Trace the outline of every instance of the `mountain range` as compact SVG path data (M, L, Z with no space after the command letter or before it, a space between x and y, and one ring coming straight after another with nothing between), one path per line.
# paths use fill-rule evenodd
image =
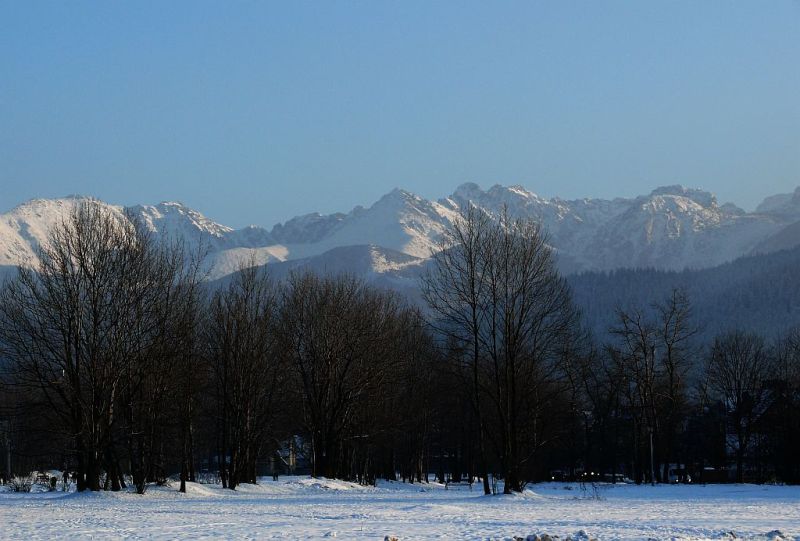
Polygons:
M515 216L530 217L543 222L563 273L643 268L672 271L711 268L744 256L792 248L800 243L800 191L768 197L751 213L729 203L719 205L713 193L681 186L666 186L635 198L561 200L543 198L519 186L494 186L485 190L470 182L459 186L450 196L434 201L397 188L367 208L359 206L346 213L302 215L268 229L257 226L235 229L222 225L177 202L125 207L94 200L115 213L131 212L156 234L182 238L191 246L202 242L208 253L206 261L209 279L218 279L232 273L242 261L271 265L277 273L306 265L321 271L346 271L382 282L411 278L437 248L442 235L463 205L472 204L495 216L505 207ZM88 197L70 196L60 199L31 199L0 216L0 266L35 265L37 247L46 240L49 230Z
M134 215L155 234L185 240L190 251L200 246L207 254L205 264L211 284L224 283L242 262L265 265L277 280L297 269L308 269L321 273L346 273L358 276L375 285L401 291L413 301L419 300L419 279L444 233L463 205L472 204L495 216L505 208L513 215L534 218L544 224L561 269L571 284L576 304L581 308L587 328L606 338L617 308L646 307L666 297L672 288L679 287L689 292L698 321L702 321L702 339L736 326L774 337L800 322L800 191L768 197L751 213L730 204L720 204L709 192L678 186L661 187L636 198L563 200L542 198L519 186L494 186L485 190L471 183L459 186L451 195L435 202L396 188L368 208L356 207L347 213L302 215L268 229L254 225L239 230L222 225L177 202L125 207L82 196L29 200L0 216L0 279L19 265L35 265L38 247L47 241L49 231L82 203L90 200L113 213Z

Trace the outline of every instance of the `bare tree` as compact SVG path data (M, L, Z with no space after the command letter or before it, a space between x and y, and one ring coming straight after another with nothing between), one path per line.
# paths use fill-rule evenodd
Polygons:
M131 219L112 213L92 201L78 207L70 217L52 230L45 246L40 249L38 266L34 269L21 267L17 276L2 291L0 303L0 339L5 357L10 360L16 384L40 393L63 430L73 442L70 451L77 459L78 489L100 490L101 470L107 471L106 481L115 491L124 484L118 453L125 412L123 396L134 384L131 376L139 370L137 364L163 340L164 295L176 282L173 253L153 242L148 233Z
M663 302L653 303L649 310L638 307L625 310L617 308L617 326L610 330L618 342L610 347L610 355L618 364L618 376L624 381L623 394L633 422L635 477L638 483L646 476L651 482L668 479L669 460L676 460L677 433L681 420L686 414L687 400L687 380L694 348L693 340L699 329L693 322L690 300L682 290L674 288ZM663 463L663 471L655 465ZM649 461L651 468L644 467Z
M435 315L433 326L441 334L448 338L448 343L469 353L465 360L469 370L455 372L468 375L467 385L472 386L471 401L478 427L478 466L485 494L491 494L486 453L486 430L482 402L481 363L484 356L480 334L487 316L482 303L487 294L487 276L483 269L486 244L490 239L492 225L491 218L479 209L471 206L464 208L443 237L437 250L432 257L433 264L421 282L423 297Z
M740 331L735 331L716 337L706 360L705 377L708 391L724 403L730 420L729 424L736 438L734 451L736 462L736 482L743 482L744 458L753 433L753 429L758 418L763 412L765 406L767 383L772 371L771 358L761 337Z
M693 340L699 331L699 327L693 322L691 304L685 292L679 289L673 289L669 296L665 301L654 306L658 317L656 335L659 345L660 383L656 391L662 414L661 433L663 444L664 469L662 479L668 480L669 461L679 462L676 455L677 435L680 422L685 417L688 404L687 383L692 357L696 352Z
M387 446L390 455L388 475L392 479L398 466L402 480L428 482L429 451L431 435L433 429L436 394L434 383L437 366L440 360L433 338L427 331L422 315L416 309L404 309L399 311L396 321L396 342L387 353L396 358L387 369L387 376L379 397L371 402L369 408L382 407L383 413L380 422L381 426L395 428L389 431L389 440L382 442L380 438L374 438L377 442ZM380 432L373 430L376 435Z
M201 362L200 299L198 291L186 291L186 299L185 312L176 314L176 325L178 329L175 339L175 345L178 353L175 357L174 374L174 414L179 427L180 492L186 492L186 483L196 481L194 437L200 391L203 377L207 375Z
M276 289L263 270L251 265L240 268L226 288L215 293L211 301L210 312L206 328L206 342L218 408L220 428L220 470L223 486L234 490L241 482L256 483L256 462L275 427L273 423L279 404L279 393L285 372L275 348L278 298Z
M481 304L486 314L485 324L481 328L480 338L488 357L487 372L490 382L487 391L497 415L498 439L503 445L497 450L502 462L506 493L522 490L529 462L544 443L539 425L544 419L545 406L561 391L560 372L563 355L571 355L570 346L577 337L579 326L578 314L573 305L568 285L558 272L545 235L538 223L532 220L512 219L504 209L482 247L481 261L486 283L486 295Z
M423 281L424 296L439 318L433 324L449 337L470 346L473 383L473 400L482 443L490 430L495 437L491 438L501 462L506 492L521 490L525 482L526 470L537 449L542 445L540 425L544 405L551 397L552 385L559 377L559 362L577 328L578 319L567 284L559 274L545 236L536 221L511 219L506 210L494 221L475 209L467 207L454 223L431 272ZM487 410L484 404L491 409L491 427L487 422Z
M349 457L354 449L353 441L369 437L369 433L360 433L355 429L366 427L359 419L372 404L397 357L393 352L396 342L394 333L399 307L395 295L378 291L351 277L319 277L310 273L290 276L281 305L281 349L292 369L297 403L302 407L302 426L312 445L312 475L349 478L353 474Z
M641 483L645 476L654 483L655 477L653 440L658 438L659 426L656 404L657 365L656 358L656 327L639 308L628 311L617 309L618 326L611 331L618 337L619 346L610 348L609 353L617 365L617 372L624 380L622 391L626 405L633 421L634 465L636 483Z

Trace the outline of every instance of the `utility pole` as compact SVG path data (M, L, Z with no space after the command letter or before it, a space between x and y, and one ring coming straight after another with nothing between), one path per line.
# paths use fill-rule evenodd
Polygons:
M6 420L4 421L0 421L0 429L2 429L3 435L3 441L6 453L5 470L4 479L8 482L12 475L11 470L11 448L10 425L10 421Z
M648 427L649 434L650 456L650 466L651 486L655 486L654 463L653 438L653 430L652 425Z
M655 411L652 412L653 419L648 425L650 452L650 468L651 486L655 486L654 452L653 447L653 423L655 420ZM649 363L647 363L648 370L651 372L648 377L648 381L653 381L653 378L655 370L656 355L655 350L655 344L652 344L650 350L651 359Z

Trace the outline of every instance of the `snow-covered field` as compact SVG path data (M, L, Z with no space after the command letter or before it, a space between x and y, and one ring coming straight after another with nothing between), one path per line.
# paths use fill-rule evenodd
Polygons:
M411 485L384 482L374 489L343 482L286 476L276 483L266 479L258 486L242 485L235 493L212 485L190 485L188 494L180 494L174 488L151 488L145 496L127 493L69 494L55 492L36 494L0 494L0 537L4 539L315 539L319 538L378 539L393 535L400 539L502 539L540 534L578 539L730 539L735 537L755 539L800 539L800 487L737 485L703 486L601 486L597 492L561 483L536 484L520 496L484 496L477 490L446 490L440 485Z

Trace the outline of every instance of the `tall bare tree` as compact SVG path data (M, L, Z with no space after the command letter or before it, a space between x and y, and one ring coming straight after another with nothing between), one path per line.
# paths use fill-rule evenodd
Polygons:
M694 340L699 331L699 327L693 320L690 300L684 291L676 288L672 290L666 301L654 305L657 316L657 326L656 335L659 347L660 383L656 391L663 420L661 424L661 436L664 460L662 478L667 481L670 461L679 462L676 449L680 421L686 417L688 402L688 377L693 357L697 352Z
M448 336L470 347L473 384L473 403L479 423L482 443L490 430L503 473L506 492L522 490L531 459L542 443L540 427L535 423L542 420L542 406L549 398L550 385L558 378L558 362L577 329L578 317L572 303L568 285L558 273L552 253L539 224L531 220L512 219L506 210L493 220L474 208L465 208L446 237L440 253L435 256L433 270L423 280L424 296L437 316L434 325ZM491 423L488 422L488 407L491 411Z
M740 331L734 331L716 337L706 360L705 381L709 392L724 403L729 417L729 424L735 436L734 452L736 463L736 482L743 482L744 474L744 459L750 444L756 422L766 406L767 392L767 383L772 373L772 364L770 355L761 337Z
M468 369L454 371L469 378L465 383L473 389L469 395L477 424L478 466L485 494L491 494L486 449L486 430L482 400L481 364L485 355L482 349L481 331L486 323L487 314L482 305L487 295L487 275L483 268L485 251L492 232L492 219L485 212L472 206L462 208L459 216L444 234L436 252L432 256L433 264L421 280L423 298L434 313L433 326L453 346L453 350L468 352L465 361Z
M265 452L265 445L272 444L275 428L273 422L277 413L285 371L282 362L283 358L276 351L278 295L274 285L262 269L249 265L239 269L228 286L213 295L206 330L206 342L218 408L220 428L220 470L223 486L234 490L241 482L256 483L256 460ZM274 447L269 447L270 455L274 454Z
M525 483L529 463L543 443L540 425L545 419L544 408L561 390L561 363L564 355L572 355L571 346L578 336L579 316L572 302L569 287L558 271L546 235L537 221L522 219L512 219L505 209L490 229L487 241L483 244L481 258L487 293L481 304L486 314L486 322L481 329L480 338L489 360L487 368L490 384L486 387L497 416L501 448L497 450L502 462L506 492L521 491Z
M281 305L281 351L286 357L295 379L296 401L302 410L302 426L312 445L312 472L313 476L350 477L352 472L348 464L348 455L353 449L352 442L368 435L354 432L355 427L364 427L358 421L362 406L369 407L397 357L391 349L397 344L394 334L399 307L396 296L388 292L380 292L351 277L320 277L307 272L290 276Z

